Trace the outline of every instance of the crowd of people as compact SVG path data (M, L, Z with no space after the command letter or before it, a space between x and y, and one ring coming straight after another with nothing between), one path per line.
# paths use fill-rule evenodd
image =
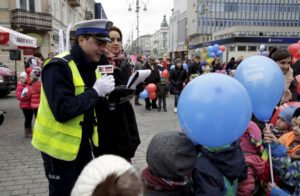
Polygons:
M233 76L242 59L232 57L226 65L217 57L212 61L206 61L197 56L192 60L186 59L156 59L139 55L134 66L130 64L122 48L122 32L109 21L101 19L81 22L75 25L76 38L71 50L55 56L51 53L46 61L39 52L25 61L24 70L19 76L16 95L25 118L24 133L26 138L32 138L32 145L41 152L45 173L49 183L49 195L78 195L109 196L170 195L175 196L206 195L262 195L267 193L271 195L300 195L299 167L300 163L300 107L287 105L292 101L296 101L298 97L296 76L298 72L300 61L291 66L291 56L287 50L275 50L270 52L269 57L274 60L281 69L285 79L285 92L277 106L281 109L273 125L267 127L253 116L252 120L242 136L236 141L221 147L212 147L195 144L183 133L173 131L155 134L148 147L146 156L147 166L140 175L130 163L140 143L141 143L134 111L130 100L134 97L135 106L143 105L139 102L139 95L148 84L156 84L156 97L145 98L145 109L167 112L166 99L169 94L174 95L174 112L177 112L178 100L186 85L194 79L206 73L215 72ZM126 88L129 77L135 70L151 69L150 76L134 90ZM97 65L113 65L113 73L107 74L97 72ZM270 165L268 160L272 158L276 184L271 182ZM271 144L272 157L266 157L266 144ZM32 116L36 117L34 128L32 128Z

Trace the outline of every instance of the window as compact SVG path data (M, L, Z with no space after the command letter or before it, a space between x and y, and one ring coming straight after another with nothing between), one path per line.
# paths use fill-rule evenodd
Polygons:
M235 46L230 46L229 49L231 51L235 51Z
M25 10L32 11L32 12L36 11L35 6L35 0L19 0L19 8Z
M35 11L35 0L29 0L29 11Z
M67 24L67 12L66 8L65 3L62 3L61 14L61 22L62 20L65 25Z
M26 0L20 0L20 9L26 10L27 9Z
M238 51L246 51L246 46L238 46Z
M57 14L58 16L57 12L58 8L57 0L52 0L52 6L51 4L52 10L52 16L56 18L57 18Z
M257 47L255 46L248 46L248 51L256 51L257 49Z

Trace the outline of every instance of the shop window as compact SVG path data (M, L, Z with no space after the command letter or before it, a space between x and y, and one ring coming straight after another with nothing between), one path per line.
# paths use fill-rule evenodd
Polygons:
M238 46L238 51L246 51L246 46Z

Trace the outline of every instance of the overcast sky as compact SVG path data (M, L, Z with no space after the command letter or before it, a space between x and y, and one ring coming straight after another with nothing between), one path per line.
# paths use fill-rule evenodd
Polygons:
M136 32L137 16L135 10L136 4L136 0L96 0L96 2L101 2L104 9L108 19L112 21L114 25L118 27L122 30L123 36L123 45L125 45L129 36L131 36L133 30L133 36L136 40L137 30ZM173 7L173 0L139 0L140 4L139 20L140 22L140 36L147 34L152 34L161 27L160 26L163 19L164 13L167 17L168 24L169 22L169 18L171 14L171 10ZM147 7L147 12L143 11L144 5L142 2L148 2ZM133 8L131 12L128 11L129 3L132 3L131 7Z

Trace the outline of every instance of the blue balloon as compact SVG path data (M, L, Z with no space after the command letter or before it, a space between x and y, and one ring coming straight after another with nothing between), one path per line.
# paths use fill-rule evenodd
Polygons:
M149 95L147 90L145 88L139 95L140 98L144 99L148 98Z
M178 116L181 126L188 137L199 144L211 147L220 147L231 143L240 138L247 128L252 114L252 108L250 98L245 88L235 79L223 74L213 73L199 76L190 82L183 90L179 98L178 107Z
M184 62L183 67L188 73L188 67L190 66L186 63L185 64Z
M209 52L211 53L208 53L208 57L211 58L213 58L217 55L213 52Z
M209 54L210 53L215 51L214 50L213 46L208 46L207 50Z
M215 53L216 52L219 50L220 50L220 46L218 44L214 44L213 48Z
M175 65L171 65L170 70L174 70L175 69Z
M224 53L220 50L217 51L217 56L222 56L223 54Z
M235 72L235 78L245 87L248 92L250 96L253 108L252 107L253 112L257 119L264 122L268 122L272 114L275 107L279 102L284 92L285 82L283 73L279 67L274 61L269 58L262 56L252 56L242 61Z

